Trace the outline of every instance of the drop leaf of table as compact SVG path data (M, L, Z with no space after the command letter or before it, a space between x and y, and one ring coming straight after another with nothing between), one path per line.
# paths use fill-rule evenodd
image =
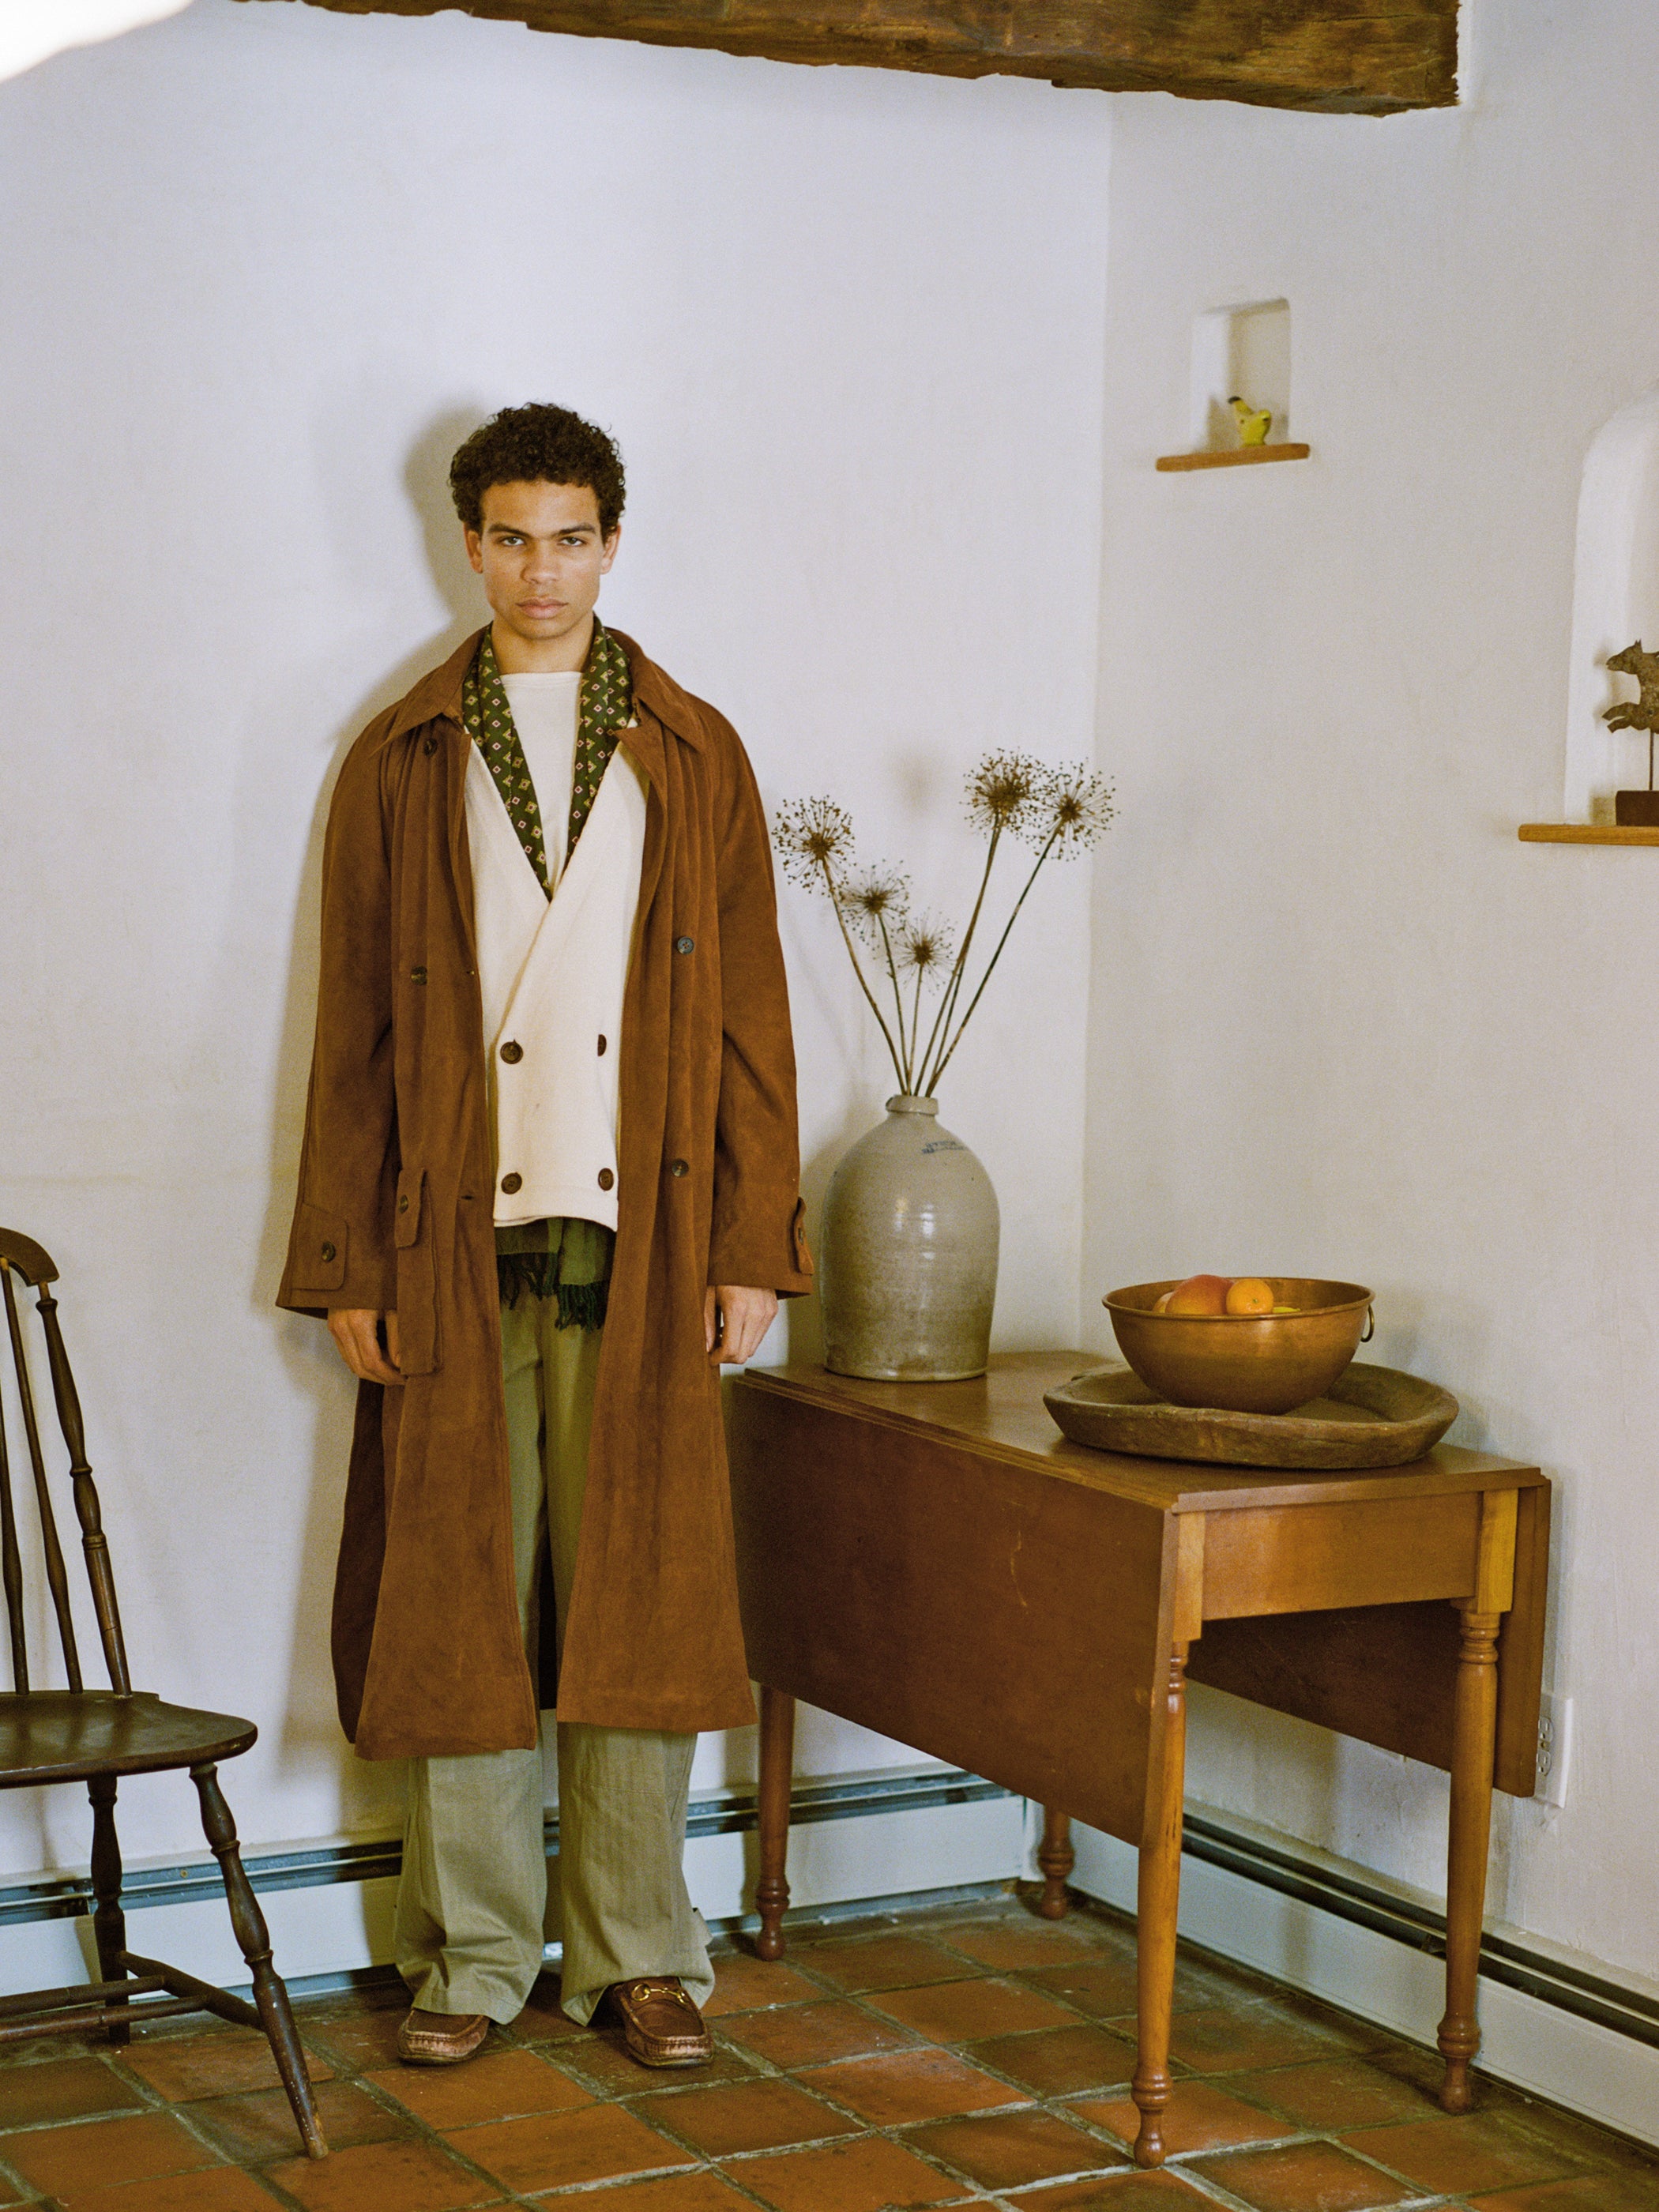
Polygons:
M806 1365L745 1372L730 1386L727 1413L740 1593L751 1674L763 1685L759 1908L763 1957L781 1954L793 1703L798 1698L1001 1784L1049 1808L1042 1856L1050 1911L1064 1911L1067 1815L1079 1817L1139 1850L1139 2051L1131 2091L1142 2118L1134 2154L1143 2166L1162 2163L1178 1899L1187 1676L1445 1769L1451 1773L1443 2107L1467 2110L1492 1790L1533 1794L1541 1671L1550 1486L1537 1468L1443 1443L1411 1467L1358 1474L1222 1467L1091 1451L1057 1435L1042 1397L1091 1363L1085 1353L1050 1351L1000 1355L973 1382L916 1385L854 1380Z

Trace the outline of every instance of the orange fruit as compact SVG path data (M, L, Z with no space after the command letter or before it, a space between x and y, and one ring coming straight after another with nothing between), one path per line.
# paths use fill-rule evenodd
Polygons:
M1230 1287L1229 1279L1209 1274L1198 1274L1186 1279L1170 1294L1167 1313L1177 1316L1220 1316L1227 1311L1227 1298Z
M1233 1281L1225 1296L1225 1311L1231 1316L1258 1316L1272 1313L1275 1304L1274 1293L1270 1285L1261 1279L1244 1278Z

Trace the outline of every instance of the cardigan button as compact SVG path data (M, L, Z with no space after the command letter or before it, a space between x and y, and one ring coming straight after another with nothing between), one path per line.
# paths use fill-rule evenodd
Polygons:
M672 1176L678 1178L684 1177L690 1171L689 1164L683 1158L676 1158L670 1163L670 1171Z
M325 1242L321 1247L321 1257L324 1262L332 1262L337 1256L337 1248L331 1242Z
M613 1171L607 1168L598 1171L598 1183L601 1190L609 1192L615 1183L615 1176Z
M428 735L424 741L422 748L423 754L429 757L437 751L439 740L435 735Z
M674 948L677 953L683 956L689 955L695 950L695 940L689 936L683 935L676 939Z
M517 1041L509 1040L501 1047L501 1059L509 1064L516 1064L523 1059L523 1048Z
M515 1194L522 1188L522 1177L518 1172L511 1172L501 1178L501 1186L503 1192L508 1194Z
M406 1213L409 1209L409 1199L407 1194L399 1194L397 1203L397 1210L400 1214Z
M428 981L428 970L424 966L414 967L410 971L410 982L417 986L425 986Z

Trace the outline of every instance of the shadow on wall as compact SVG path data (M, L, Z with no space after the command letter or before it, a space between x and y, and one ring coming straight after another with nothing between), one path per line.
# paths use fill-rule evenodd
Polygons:
M284 1264L297 1181L319 978L319 919L323 848L330 802L343 760L367 725L402 698L422 676L448 656L480 623L483 610L480 587L467 560L447 478L453 452L491 410L481 404L446 410L436 416L409 452L403 482L422 532L428 566L451 617L446 625L368 685L334 735L330 763L318 793L299 884L279 1048L269 1200L251 1293L259 1313L270 1312ZM305 1519L282 1747L289 1755L338 1754L341 1742L327 1662L334 1568L351 1435L355 1388L319 1321L283 1314L276 1320L276 1346L297 1393L316 1406L313 1468ZM342 1826L349 1829L378 1811L381 1789L355 1760L347 1765ZM260 835L260 823L243 815L245 834Z

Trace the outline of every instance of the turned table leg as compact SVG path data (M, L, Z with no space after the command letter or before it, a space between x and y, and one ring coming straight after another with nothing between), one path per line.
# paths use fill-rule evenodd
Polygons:
M1437 2039L1447 2064L1439 2100L1446 2112L1462 2112L1471 2106L1470 2068L1480 2045L1477 1993L1496 1752L1498 1637L1503 1615L1513 1603L1517 1493L1488 1491L1482 1497L1474 1590L1458 1603L1462 1628L1454 1713L1449 1823L1447 1922L1447 2007Z
M1065 1917L1068 1911L1067 1881L1075 1863L1069 1815L1052 1807L1044 1807L1044 1830L1037 1854L1037 1863L1043 1879L1043 1888L1037 1909L1042 1917L1053 1920Z
M1176 1645L1168 1665L1164 1754L1161 1773L1139 1853L1138 1879L1138 2056L1131 2087L1141 2120L1133 2154L1139 2167L1158 2167L1165 2157L1161 2121L1171 2092L1169 2059L1176 1942L1184 1784L1185 1678L1187 1644Z
M1497 1711L1497 1648L1501 1614L1464 1607L1455 1711L1449 1848L1446 1966L1447 2008L1437 2033L1437 2045L1448 2064L1438 2101L1448 2112L1466 2112L1471 2104L1469 2069L1480 2044L1476 1996L1489 1849Z
M762 1925L756 1946L759 1957L772 1961L781 1956L786 1946L781 1924L789 1900L787 1858L793 1774L793 1752L795 1702L793 1696L767 1686L761 1686L758 1812L759 1874L755 1899Z

